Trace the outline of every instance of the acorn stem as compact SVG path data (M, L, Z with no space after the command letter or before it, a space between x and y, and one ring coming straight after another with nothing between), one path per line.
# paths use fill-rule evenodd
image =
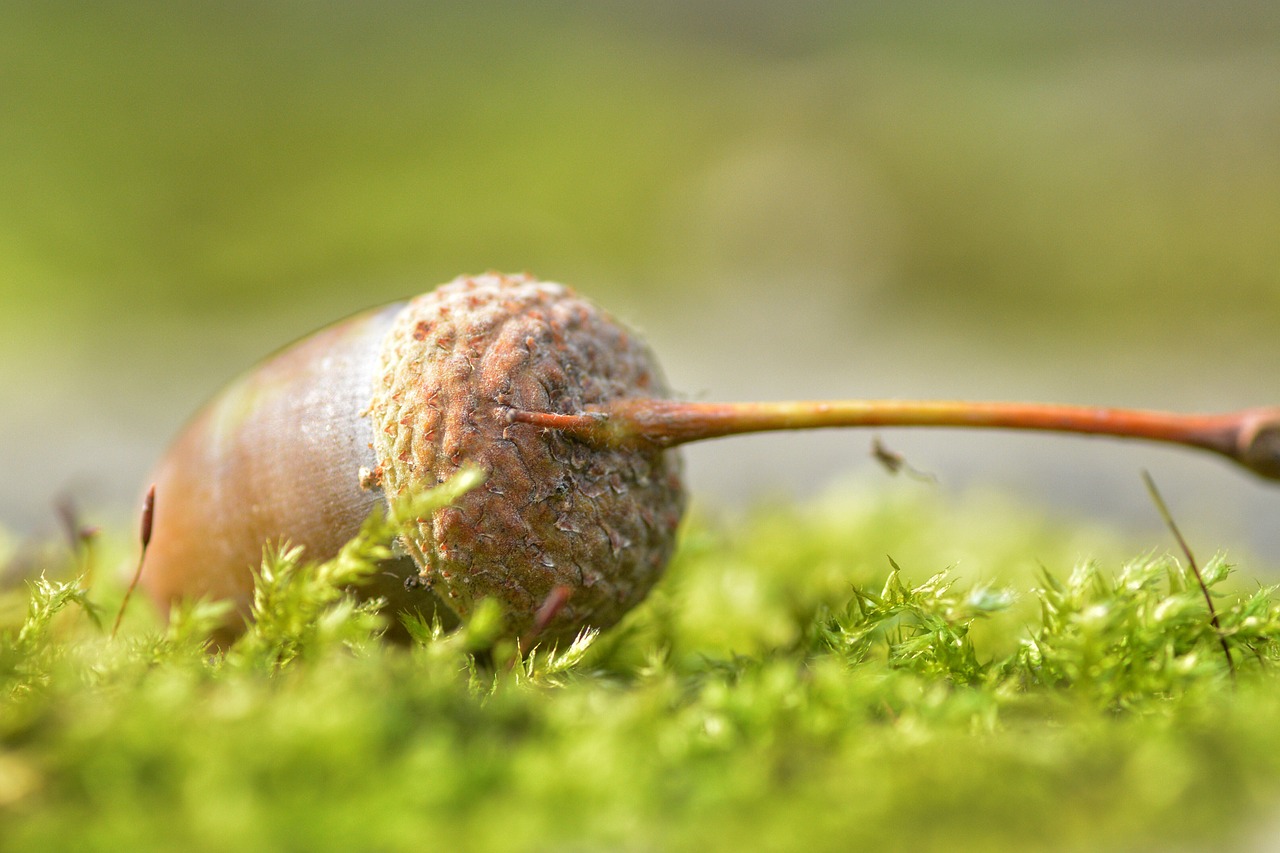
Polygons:
M906 427L917 426L1014 429L1100 435L1163 442L1198 448L1221 454L1265 477L1280 480L1280 408L1264 408L1212 414L1187 414L1159 411L1052 404L1001 402L878 400L706 403L650 399L626 399L599 409L570 415L514 410L507 414L512 423L524 423L558 430L594 444L615 445L637 442L671 446L704 439L755 432L842 427Z

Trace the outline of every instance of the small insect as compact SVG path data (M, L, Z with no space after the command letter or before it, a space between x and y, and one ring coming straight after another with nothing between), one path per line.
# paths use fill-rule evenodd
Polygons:
M884 444L879 436L875 436L872 442L871 455L889 474L894 475L904 473L915 479L934 483L938 481L936 475L916 468L908 463L903 455L890 449Z
M406 592L414 592L426 590L430 590L432 586L431 581L419 574L413 574L404 578L403 585Z

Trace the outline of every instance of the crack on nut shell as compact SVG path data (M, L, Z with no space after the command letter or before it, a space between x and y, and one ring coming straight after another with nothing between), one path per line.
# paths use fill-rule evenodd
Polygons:
M512 409L572 413L627 397L666 395L660 371L647 348L613 319L565 287L518 276L487 275L455 281L408 303L384 341L380 376L369 409L384 489L390 501L418 482L443 482L462 464L477 464L487 472L486 485L463 496L453 512L439 511L412 528L405 537L405 547L459 615L466 615L480 597L496 597L507 607L511 632L526 631L538 604L558 585L575 589L573 597L541 634L547 639L570 639L585 625L608 627L647 593L669 558L684 500L678 457L655 448L595 448L551 430L511 421Z

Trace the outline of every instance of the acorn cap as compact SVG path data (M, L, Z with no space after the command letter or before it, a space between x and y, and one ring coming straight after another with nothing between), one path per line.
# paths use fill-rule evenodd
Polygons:
M481 468L487 479L452 505L418 521L401 537L426 582L449 607L465 618L482 598L494 598L506 608L508 634L523 635L533 626L535 614L557 587L568 587L570 595L541 632L542 640L568 640L585 627L607 628L644 597L669 561L685 502L678 455L654 446L596 447L555 430L509 420L511 409L570 414L626 398L666 398L670 394L652 353L642 341L606 313L565 286L532 279L492 274L455 280L409 302L393 322L383 344L370 407L377 464L372 478L393 502L409 489L438 485L467 464Z

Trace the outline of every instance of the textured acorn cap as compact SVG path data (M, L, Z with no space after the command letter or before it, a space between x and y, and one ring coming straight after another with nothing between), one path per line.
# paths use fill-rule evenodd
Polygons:
M571 595L542 633L542 639L568 640L584 627L608 628L646 595L669 561L685 501L677 454L654 447L601 448L542 427L510 422L506 413L513 409L569 414L619 399L669 397L664 379L647 345L613 318L565 286L522 277L488 275L456 280L411 301L397 316L385 340L370 409L378 465L372 476L392 502L408 489L442 483L464 465L476 465L486 473L485 482L449 507L420 520L402 539L435 593L463 618L484 598L495 598L506 608L509 633L522 634L531 628L536 611L556 586L569 587Z

